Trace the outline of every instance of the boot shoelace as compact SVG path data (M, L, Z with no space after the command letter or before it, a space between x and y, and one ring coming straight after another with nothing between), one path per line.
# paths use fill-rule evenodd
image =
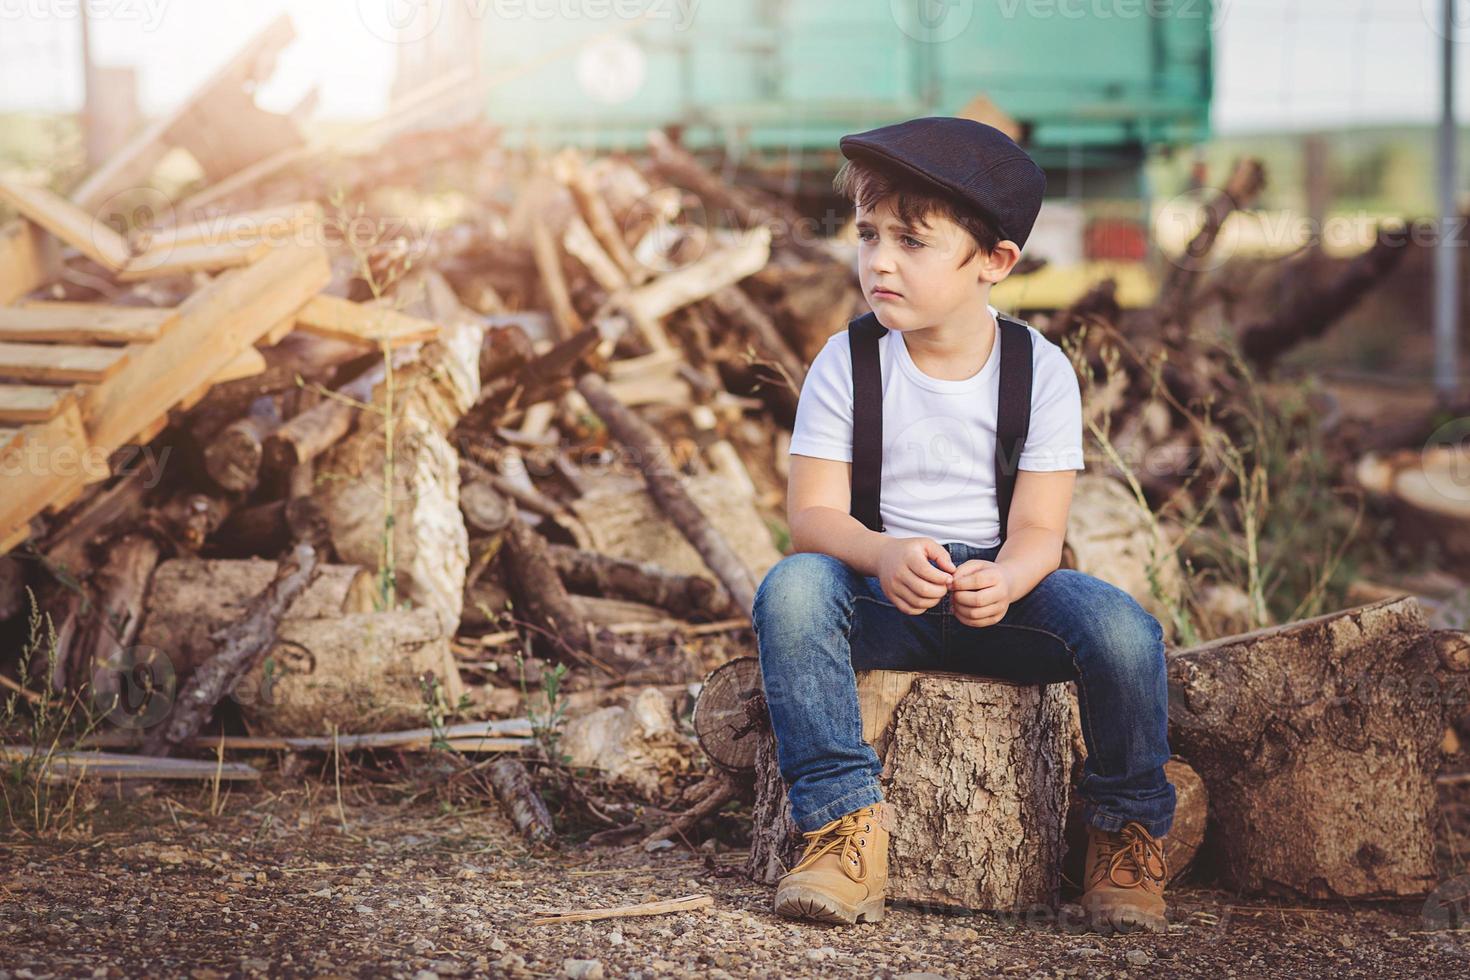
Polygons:
M809 866L826 853L839 849L839 861L848 877L857 882L865 881L868 872L864 851L858 846L858 834L871 832L870 816L863 811L834 819L813 831L802 833L809 841L800 860L787 873L793 873Z
M1104 836L1099 839L1094 866L1094 878L1106 862L1108 879L1116 886L1126 888L1139 887L1147 877L1161 882L1167 877L1167 866L1163 846L1136 824L1130 823L1123 828L1118 837ZM1129 881L1119 881L1115 873L1125 865L1134 878Z

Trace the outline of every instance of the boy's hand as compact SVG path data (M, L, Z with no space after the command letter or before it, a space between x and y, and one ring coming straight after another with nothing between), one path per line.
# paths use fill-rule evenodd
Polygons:
M884 543L878 562L878 575L883 591L899 610L909 615L917 615L934 606L948 592L955 567L946 549L929 537L891 538ZM937 569L930 561L939 563Z
M972 558L960 565L956 571L951 588L953 592L951 606L958 620L965 625L975 627L989 626L1001 620L1015 596L1003 567L992 561Z

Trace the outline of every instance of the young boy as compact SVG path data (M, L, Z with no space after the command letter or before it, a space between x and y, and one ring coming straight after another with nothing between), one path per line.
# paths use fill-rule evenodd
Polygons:
M1028 683L1076 681L1087 757L1080 787L1089 838L1082 906L1099 932L1165 928L1163 837L1171 827L1176 795L1162 768L1169 756L1163 630L1127 593L1086 574L1059 568L1076 469L1084 469L1078 378L1062 350L1028 325L999 316L989 304L989 289L1012 272L1039 210L1046 179L1032 159L1000 130L969 120L931 116L844 137L837 187L856 207L860 284L872 311L826 342L803 384L791 443L788 514L795 553L777 563L760 584L752 611L763 681L795 822L808 842L801 860L778 882L774 910L785 916L851 923L883 918L891 813L876 781L882 765L862 736L854 670L952 670Z

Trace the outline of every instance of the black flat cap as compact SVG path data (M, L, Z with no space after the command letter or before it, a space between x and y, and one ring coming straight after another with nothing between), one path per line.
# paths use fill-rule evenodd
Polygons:
M840 138L840 149L848 159L866 159L936 187L962 205L971 207L996 225L1002 236L1023 247L1041 206L1046 181L1044 172L1026 152L1001 130L974 120L951 117L922 117Z

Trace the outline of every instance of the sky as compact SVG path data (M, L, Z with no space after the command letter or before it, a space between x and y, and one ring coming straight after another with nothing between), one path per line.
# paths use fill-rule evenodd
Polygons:
M174 106L254 32L283 10L291 11L299 35L259 100L266 108L287 109L318 80L321 86L323 117L370 118L386 106L395 61L389 23L396 12L428 0L0 0L0 110L72 111L81 103L77 7L85 2L93 13L94 46L99 63L137 66L143 112L154 115ZM1217 0L1213 126L1218 134L1431 121L1438 115L1439 39L1435 29L1441 2L1457 5L1457 51L1470 53L1470 0ZM1460 119L1470 112L1470 58L1462 57L1456 88ZM1144 0L1048 0L1063 4L1138 4ZM509 2L576 5L580 0L477 0L482 4ZM950 3L1003 2L1007 0L945 0Z

